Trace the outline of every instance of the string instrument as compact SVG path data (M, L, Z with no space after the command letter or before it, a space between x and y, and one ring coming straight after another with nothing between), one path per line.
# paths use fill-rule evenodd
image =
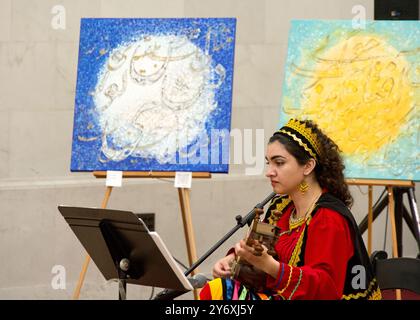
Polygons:
M261 209L255 208L255 215L245 240L247 245L254 248L254 255L261 256L263 249L262 244L268 249L267 253L273 256L277 255L276 254L274 247L279 237L280 229L276 226L260 221L260 216L264 211ZM240 257L236 257L231 266L232 274L231 278L237 280L247 287L255 289L258 291L264 290L265 286L267 273L266 273L250 264L244 259Z

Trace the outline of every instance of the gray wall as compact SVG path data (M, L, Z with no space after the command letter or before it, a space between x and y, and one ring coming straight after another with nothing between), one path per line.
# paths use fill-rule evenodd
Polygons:
M368 20L373 17L373 0L320 1L302 0L143 0L60 0L0 0L0 254L2 265L0 276L0 299L71 299L86 253L56 209L59 204L79 206L100 207L105 191L104 181L95 179L90 173L69 173L80 17L237 17L237 27L232 128L245 129L264 129L267 137L275 130L278 117L289 24L290 19L352 19L352 6L359 4L365 5ZM272 190L263 175L245 176L245 165L232 165L229 175L214 175L211 180L193 180L191 204L198 256L202 254L235 224L235 216L246 212ZM187 264L187 256L177 192L169 180L136 179L124 182L123 188L114 188L108 207L117 209L156 213L156 228L174 256ZM80 299L114 299L118 296L115 283L107 283L91 262ZM367 187L351 187L356 201L353 212L359 222L365 214L367 209ZM59 3L66 9L66 30L53 30L51 8ZM51 285L53 277L51 270L54 265L63 265L66 271L66 290L54 290ZM386 215L382 214L374 224L374 249L382 249L384 240ZM221 248L199 268L201 272L210 273L212 264L246 231L241 229L230 242ZM128 299L147 299L152 291L149 287L128 286ZM404 225L404 255L413 256L417 253L415 241ZM389 225L386 248L390 252ZM378 186L375 190L376 197L382 191ZM192 297L188 293L183 299Z

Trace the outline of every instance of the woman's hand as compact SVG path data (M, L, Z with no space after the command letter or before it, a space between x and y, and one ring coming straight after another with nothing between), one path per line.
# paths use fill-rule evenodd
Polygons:
M235 253L232 252L232 253L217 261L213 268L212 273L214 278L226 278L231 276L231 264L235 258Z
M263 271L276 279L280 264L272 256L267 253L267 248L263 245L257 240L254 240L253 246L248 246L243 239L235 245L235 253L243 259L257 268ZM258 255L253 254L257 253Z

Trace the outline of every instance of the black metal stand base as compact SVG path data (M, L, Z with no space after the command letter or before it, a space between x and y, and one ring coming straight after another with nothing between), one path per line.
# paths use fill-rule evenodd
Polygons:
M415 198L414 187L392 187L395 201L395 216L398 252L399 256L402 256L403 251L402 236L402 232L403 218L407 224L407 225L417 242L418 248L418 253L420 256L420 231L419 227L420 225L416 199ZM389 199L387 193L383 199L379 199L374 205L372 209L373 217L373 222L389 204ZM359 229L362 234L367 230L368 224L368 216L366 215L359 225ZM407 194L410 210L407 210L403 202L403 194Z

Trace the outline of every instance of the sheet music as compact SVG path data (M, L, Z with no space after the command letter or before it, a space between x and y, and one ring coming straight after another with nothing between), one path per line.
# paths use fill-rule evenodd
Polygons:
M168 249L162 240L157 232L149 232L149 233L151 237L154 241L157 246L164 256L166 260L171 267L174 272L181 281L183 285L186 290L192 290L194 289L189 281L180 268L178 264L174 259L170 253Z

